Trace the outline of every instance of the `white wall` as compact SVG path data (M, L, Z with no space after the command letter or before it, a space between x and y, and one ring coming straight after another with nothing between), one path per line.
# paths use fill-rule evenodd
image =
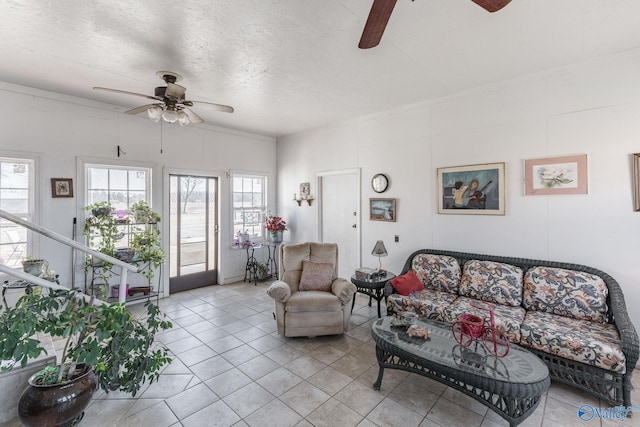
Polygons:
M122 162L144 162L153 166L153 206L158 212L165 212L163 178L163 170L199 171L220 177L221 217L219 283L227 283L244 275L245 251L232 251L233 232L230 228L230 181L224 172L237 170L267 173L271 205L275 203L275 186L276 144L273 138L250 134L204 125L182 127L164 124L161 145L159 124L148 120L144 115L130 116L117 111L115 107L86 100L0 82L0 91L3 101L0 105L0 155L19 154L33 155L39 157L37 208L37 221L40 225L71 238L73 217L78 217L78 235L82 232L83 201L81 183L76 166L79 158L94 158L118 164ZM58 243L42 238L33 255L47 259L53 269L60 273L62 284L71 284L71 251ZM51 177L73 178L76 198L51 198L50 183ZM118 144L127 154L117 158ZM84 271L78 270L77 283L83 280Z
M352 120L282 138L278 142L278 212L291 222L290 241L316 240L316 210L298 206L290 200L300 182L314 182L316 172L357 167L362 169L362 265L375 266L377 260L369 253L376 240L383 239L390 255L384 261L385 267L398 274L410 252L422 248L434 248L581 263L604 270L621 282L634 324L640 327L640 311L632 309L640 303L640 213L633 211L631 153L640 152L640 53L636 51L478 89L451 97ZM438 215L436 202L436 168L490 162L506 162L506 216ZM568 196L523 196L523 159L588 153L589 194ZM378 171L388 174L392 186L383 196L398 198L398 222L388 223L368 220L368 198L377 196L370 187L370 179ZM400 243L392 243L395 234L400 235Z

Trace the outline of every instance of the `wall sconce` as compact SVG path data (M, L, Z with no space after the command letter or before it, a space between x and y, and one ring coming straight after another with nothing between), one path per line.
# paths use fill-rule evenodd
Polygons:
M310 195L305 197L305 195L301 194L299 198L296 193L294 193L293 200L293 201L297 202L298 206L301 206L302 202L305 201L307 202L308 206L312 206L313 201L314 197Z

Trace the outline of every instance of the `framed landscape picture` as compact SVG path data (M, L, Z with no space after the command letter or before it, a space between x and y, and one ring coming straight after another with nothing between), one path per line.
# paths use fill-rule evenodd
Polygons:
M588 188L587 163L587 154L546 158L526 160L524 165L525 171L525 195L556 195L579 194L587 194Z
M494 163L438 168L437 172L438 192L438 214L487 215L505 215L505 163L500 163Z
M381 221L395 222L397 217L396 204L396 198L370 198L370 220Z

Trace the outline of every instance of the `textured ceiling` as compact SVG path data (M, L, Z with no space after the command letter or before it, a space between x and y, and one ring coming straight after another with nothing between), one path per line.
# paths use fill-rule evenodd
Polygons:
M491 15L469 0L399 0L379 47L361 51L357 46L372 0L185 0L181 2L158 0L66 0L62 2L39 0L3 0L0 4L0 50L3 55L0 80L113 104L123 111L149 102L143 98L93 91L95 85L152 95L154 87L163 85L155 71L168 70L182 74L189 99L232 105L237 111L233 114L220 113L203 105L192 108L206 123L271 136L282 136L334 122L447 95L499 81L640 47L640 0L514 0L501 11Z

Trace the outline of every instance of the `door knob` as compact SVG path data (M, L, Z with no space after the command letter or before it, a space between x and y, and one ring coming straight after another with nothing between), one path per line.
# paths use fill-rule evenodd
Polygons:
M354 224L353 223L352 228L357 228L357 226L358 225Z

